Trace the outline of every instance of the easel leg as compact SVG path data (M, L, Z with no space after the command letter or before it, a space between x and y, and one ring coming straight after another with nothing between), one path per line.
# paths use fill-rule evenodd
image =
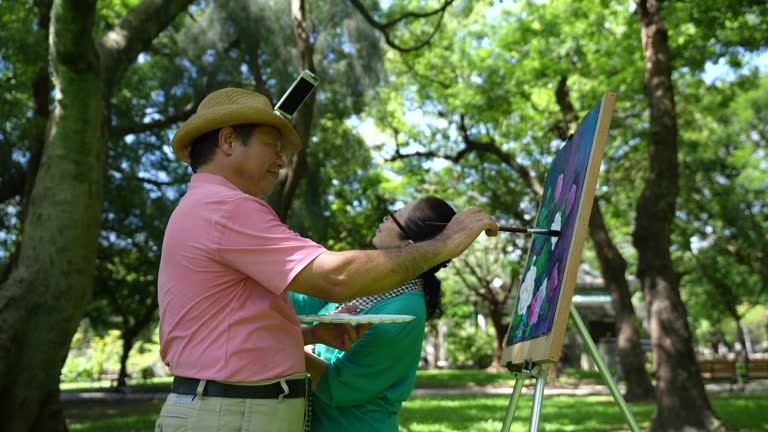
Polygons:
M570 316L576 326L578 331L581 336L583 341L586 346L602 377L609 389L614 399L617 403L625 418L629 427L632 432L639 432L638 426L623 397L614 382L610 373L602 360L596 347L574 304L571 304L570 312Z
M525 379L530 376L530 371L523 369L520 371L515 373L516 379L515 384L503 422L501 432L509 432L511 426L511 422L514 414Z
M517 403L520 399L520 393L523 389L523 385L528 377L535 376L539 373L539 367L529 364L514 373L515 379L515 387L512 391L512 395L509 399L509 404L507 407L507 412L504 416L504 422L501 426L501 432L509 432L509 429L512 424L512 418L515 414L515 410L517 409Z
M543 364L540 368L537 378L533 398L532 412L530 422L529 432L538 432L539 421L545 384L547 373L547 366Z

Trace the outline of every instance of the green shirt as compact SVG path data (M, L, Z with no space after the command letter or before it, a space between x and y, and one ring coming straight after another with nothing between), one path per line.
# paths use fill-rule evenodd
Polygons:
M408 292L393 298L380 301L366 309L362 314L399 314L416 316L412 321L397 323L380 323L372 325L361 338L356 341L348 353L323 345L315 346L315 354L329 363L328 367L312 398L312 432L373 431L389 432L399 430L397 417L403 402L407 400L414 386L416 370L420 360L426 315L423 292ZM317 305L305 299L291 297L298 314L317 313L308 307ZM326 313L337 306L331 303L326 305L319 313Z

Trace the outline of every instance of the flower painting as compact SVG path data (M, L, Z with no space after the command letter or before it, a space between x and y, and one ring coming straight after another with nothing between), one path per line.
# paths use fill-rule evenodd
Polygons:
M563 278L570 254L579 211L591 212L591 194L587 208L580 209L587 171L600 109L599 104L588 113L575 132L558 152L545 176L544 191L535 224L535 228L559 230L561 234L556 237L534 234L532 239L517 302L507 338L507 346L546 335L551 331L562 287Z

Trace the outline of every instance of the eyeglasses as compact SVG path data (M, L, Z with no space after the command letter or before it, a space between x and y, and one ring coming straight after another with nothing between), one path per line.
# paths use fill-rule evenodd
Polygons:
M402 224L401 224L395 216L393 212L389 212L387 216L385 216L384 221L386 222L387 220L391 218L392 220L397 226L404 235L405 235L406 239L410 240L409 236Z
M271 143L276 156L280 158L286 159L286 155L283 151L282 146L282 142L278 140L272 140L272 142Z

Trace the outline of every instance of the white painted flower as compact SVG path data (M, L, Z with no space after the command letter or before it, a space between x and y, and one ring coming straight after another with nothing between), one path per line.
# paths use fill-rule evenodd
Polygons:
M526 310L532 299L535 286L536 268L534 264L526 274L526 275L520 288L520 293L518 301L517 310L519 315L524 315Z
M555 217L550 227L551 230L560 230L562 222L560 213L558 212ZM557 241L559 237L552 236L550 240L552 248L554 248Z

